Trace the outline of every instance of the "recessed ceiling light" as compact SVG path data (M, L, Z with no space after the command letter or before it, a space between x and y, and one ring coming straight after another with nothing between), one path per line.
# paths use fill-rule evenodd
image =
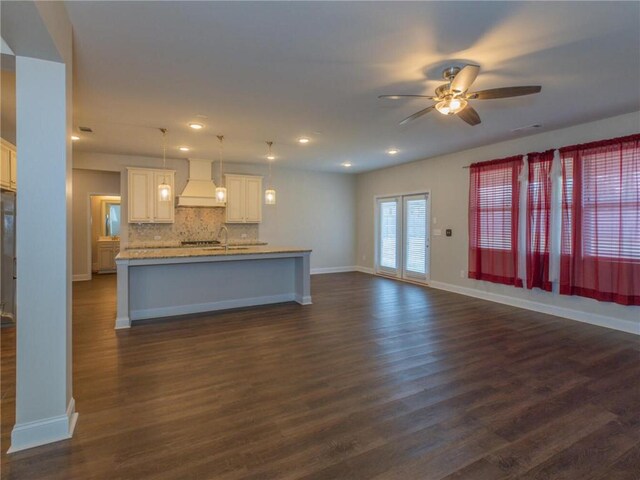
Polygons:
M190 150L190 148L185 146L181 146L180 148L179 146L179 150L185 152L186 152Z
M396 155L398 152L398 150L393 148L388 150L387 149L387 153L390 155Z
M195 130L199 130L203 128L204 126L203 124L195 122L190 122L189 125L189 127Z
M265 157L269 160L275 160L275 156L271 154L270 154Z
M80 139L80 137L76 135L72 135L71 138L72 141L76 141Z
M352 165L352 163L350 162L346 162L342 163L342 166L346 168L350 168Z
M309 143L310 139L306 137L302 137L298 139L298 142L301 144L305 144Z

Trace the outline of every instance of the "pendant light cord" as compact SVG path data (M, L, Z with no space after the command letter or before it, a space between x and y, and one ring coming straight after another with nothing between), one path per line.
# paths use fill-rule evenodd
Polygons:
M167 129L165 128L160 128L161 133L162 131L163 141L163 170L166 170L166 139ZM163 183L166 183L166 177L164 173L163 174Z
M272 189L272 166L273 160L269 157L272 157L272 146L273 142L271 141L267 141L268 149L268 179L269 189Z
M223 178L223 142L224 136L222 135L218 135L217 137L219 140L219 153L220 173L220 183L222 186Z

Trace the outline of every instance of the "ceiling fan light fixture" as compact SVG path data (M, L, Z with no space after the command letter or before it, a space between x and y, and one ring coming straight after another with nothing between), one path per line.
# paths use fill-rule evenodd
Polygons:
M444 115L452 115L456 114L464 109L467 105L467 100L460 98L454 98L450 99L446 99L439 102L435 107L438 112Z

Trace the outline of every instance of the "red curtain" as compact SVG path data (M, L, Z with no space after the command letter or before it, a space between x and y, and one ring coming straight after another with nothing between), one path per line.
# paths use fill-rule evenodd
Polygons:
M470 169L469 220L469 278L522 287L522 281L518 277L518 255L519 178L522 168L522 155L493 161L471 164Z
M577 295L628 305L640 305L640 134L611 140L567 147L560 149L563 179L562 202L562 224L560 274L560 294Z
M549 270L550 217L551 207L551 171L554 155L554 149L543 152L528 153L527 221L527 235L526 266L527 288L531 289L535 287L548 291L552 291L552 285L550 281Z

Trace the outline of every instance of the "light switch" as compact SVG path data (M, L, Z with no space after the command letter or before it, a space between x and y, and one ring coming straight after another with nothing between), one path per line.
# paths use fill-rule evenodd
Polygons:
M434 229L433 231L433 235L436 236L441 236L442 234L442 230L440 229Z

